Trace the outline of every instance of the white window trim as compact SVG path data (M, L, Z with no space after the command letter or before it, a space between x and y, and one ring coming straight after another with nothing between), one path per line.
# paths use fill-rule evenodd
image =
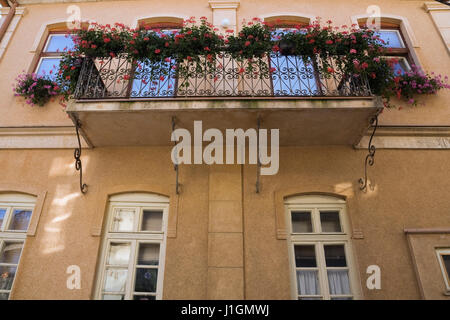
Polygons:
M450 292L450 275L447 271L444 264L442 256L445 255L450 255L450 248L446 248L448 249L437 249L436 252L437 257L439 262L439 264L442 274L446 288L447 292Z
M110 198L107 214L107 219L105 224L104 237L102 241L100 262L97 271L98 278L96 283L94 299L102 299L105 276L107 256L109 247L111 242L123 242L131 243L131 250L129 263L127 268L128 272L124 299L132 299L134 294L133 290L136 273L136 265L137 252L139 243L156 243L160 244L157 284L156 300L161 300L163 296L163 290L166 246L169 203L169 199L163 196L148 194L134 193L136 194L121 194ZM153 210L157 209L163 211L162 231L158 232L147 231L135 232L112 232L113 218L113 213L115 208L139 208L137 219L135 219L135 228L139 227L143 210L148 209Z
M330 298L328 286L327 269L324 259L323 244L343 244L345 252L350 284L351 294L354 300L361 299L361 289L358 277L356 260L354 259L353 248L351 241L351 230L350 225L346 211L346 203L344 200L327 196L315 195L293 196L285 200L285 215L290 236L288 243L290 269L291 287L291 298L296 301L299 296L298 291L295 258L295 245L310 245L314 244L315 248L317 266L319 278L319 283L321 292L320 296L325 300ZM317 224L320 224L319 210L334 210L339 211L339 215L341 222L341 233L318 233ZM313 233L302 233L292 234L292 228L291 217L290 215L292 211L307 211L313 210L312 215Z
M405 41L406 48L409 48L409 53L413 62L417 67L422 67L419 59L414 48L418 48L420 47L416 38L413 30L407 18L398 15L383 13L380 19L390 19L396 21L399 25L401 31ZM367 14L361 14L352 16L351 15L351 20L352 24L356 25L356 28L359 28L359 20L366 20L372 17Z
M2 263L1 266L16 266L15 275L10 290L0 290L0 293L9 293L8 299L11 299L11 294L13 291L21 263L21 260L27 234L35 207L36 197L23 194L0 194L0 208L6 209L2 224L0 227L0 251L1 253L6 242L22 242L22 247L17 264L10 264ZM27 230L8 230L12 217L12 213L14 209L23 209L30 210L32 212Z

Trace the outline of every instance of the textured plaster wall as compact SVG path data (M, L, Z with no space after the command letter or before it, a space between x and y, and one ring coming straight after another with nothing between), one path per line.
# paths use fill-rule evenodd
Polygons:
M420 293L403 228L443 228L449 226L450 199L446 192L450 187L450 151L377 151L375 166L369 169L370 178L375 187L373 192L363 193L358 190L357 180L362 175L365 152L344 147L283 148L280 153L280 170L277 176L262 176L262 189L260 194L255 193L256 166L244 165L241 179L227 179L221 184L220 193L232 195L243 187L243 239L242 246L243 262L245 283L243 296L247 299L290 299L290 290L287 242L276 238L274 192L287 189L302 192L328 192L347 196L348 212L352 228L363 231L364 239L354 239L355 256L365 299L419 299ZM72 151L20 150L0 151L1 182L14 184L19 180L26 185L37 185L48 191L35 237L28 237L17 277L13 295L14 299L74 299L89 299L92 293L100 238L91 234L95 212L103 200L101 191L116 185L129 185L131 190L138 184L155 185L169 194L174 186L175 177L167 148L99 148L83 152L84 178L90 189L87 195L81 197L78 186L78 174L74 171ZM218 171L203 165L180 166L182 192L179 197L177 231L177 238L168 238L164 284L164 299L206 299L208 292L218 292L208 286L208 266L220 265L222 260L227 265L240 256L235 243L216 242L217 247L208 249L208 230L215 231L209 223L218 222L217 217L209 222L211 195L214 186L210 184L211 174ZM368 291L365 287L367 265L379 264L382 274L382 290ZM82 272L82 290L66 290L66 267L72 264L80 265ZM210 269L210 286L221 286L214 279ZM241 275L231 275L230 281L240 282ZM238 223L231 231L239 230Z

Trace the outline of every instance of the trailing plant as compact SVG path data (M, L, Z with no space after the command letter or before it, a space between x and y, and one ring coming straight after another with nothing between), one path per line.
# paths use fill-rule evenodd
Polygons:
M385 95L388 103L391 96L395 96L399 99L406 100L409 104L416 105L418 101L417 102L416 96L426 94L435 94L438 90L445 89L450 89L450 85L448 83L448 76L436 75L434 73L430 74L426 73L421 69L414 65L413 64L411 71L401 74L397 74L393 79Z
M61 90L58 84L47 76L39 76L34 73L30 74L23 73L17 77L16 84L13 89L15 96L21 96L25 98L27 104L32 105L44 106L51 98L56 96L60 94Z
M253 20L247 23L244 22L239 34L236 37L233 30L229 30L225 31L230 34L225 41L227 45L227 52L229 52L234 59L242 63L247 60L246 68L243 71L251 72L255 70L255 64L258 68L261 76L268 71L267 60L263 59L267 57L271 50L274 42L271 39L271 29L267 24L263 24L259 18L253 18Z
M388 53L384 43L372 30L356 29L357 25L336 27L329 20L323 25L318 17L311 25L290 27L288 32L279 30L257 18L245 23L237 35L231 30L226 30L226 36L220 34L217 29L202 16L198 22L192 17L185 21L179 30L165 31L144 25L134 30L120 23L101 25L95 23L77 30L71 35L74 39L75 47L73 51L64 53L56 79L31 75L22 75L18 80L16 94L26 96L31 103L43 105L49 97L60 93L66 101L74 93L81 69L83 59L98 59L105 61L119 57L125 57L131 64L131 68L125 71L124 80L129 80L133 73L143 74L141 81L162 81L168 76L179 78L178 86L185 87L189 85L188 79L204 72L214 74L215 68L223 68L218 58L222 58L224 54L228 54L238 62L239 73L249 72L253 77L269 77L274 68L269 68L270 56L282 54L301 56L305 65L311 65L322 77L331 78L338 72L341 78L363 77L368 79L372 93L383 96L388 107L391 96L397 96L415 104L414 95L435 93L440 89L449 87L441 77L430 76L416 69L401 75L394 74L393 61L382 59ZM50 85L58 90L46 88Z

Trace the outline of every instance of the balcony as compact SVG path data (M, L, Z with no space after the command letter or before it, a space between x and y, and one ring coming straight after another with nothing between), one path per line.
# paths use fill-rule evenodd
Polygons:
M316 57L305 58L272 54L267 58L254 61L252 69L248 61L240 62L223 52L213 63L201 65L193 64L185 65L189 71L188 75L180 75L174 61L165 61L165 74L145 61L133 64L125 56L103 59L85 59L74 96L75 100L67 108L68 115L82 123L82 133L93 146L156 145L170 145L171 117L176 117L178 127L192 130L194 120L203 120L203 129L216 128L221 130L239 128L256 128L258 117L262 122L261 128L280 128L280 145L352 145L357 143L369 125L369 119L381 109L379 102L371 93L367 79L342 72L331 57L327 64L333 67L334 73L324 74L318 72L323 61Z

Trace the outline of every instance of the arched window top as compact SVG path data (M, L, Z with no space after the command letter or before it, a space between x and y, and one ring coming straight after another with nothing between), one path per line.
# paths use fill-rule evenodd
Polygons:
M298 195L290 196L285 198L285 204L346 204L345 197L337 195L312 194L305 194L303 195Z
M140 192L136 192L132 193L123 193L110 196L109 201L112 202L130 202L135 203L144 202L165 203L169 204L169 198L165 196L157 194Z
M137 19L135 23L136 27L148 26L152 28L169 29L175 29L180 28L183 26L183 22L185 19L185 17L177 16L156 16L152 17L148 17L142 18Z
M0 193L0 203L21 203L34 204L36 201L37 197L35 196L23 193L19 193L13 192L15 193Z
M381 27L386 28L392 27L396 27L400 29L404 35L409 46L418 47L418 44L415 35L407 18L402 16L384 13L380 18ZM358 15L351 16L352 23L358 26L362 26L366 24L366 22L371 16L367 14L362 14Z
M276 13L261 16L260 17L264 22L276 25L277 26L289 26L291 27L297 25L308 25L314 20L314 16L309 14L293 13Z

